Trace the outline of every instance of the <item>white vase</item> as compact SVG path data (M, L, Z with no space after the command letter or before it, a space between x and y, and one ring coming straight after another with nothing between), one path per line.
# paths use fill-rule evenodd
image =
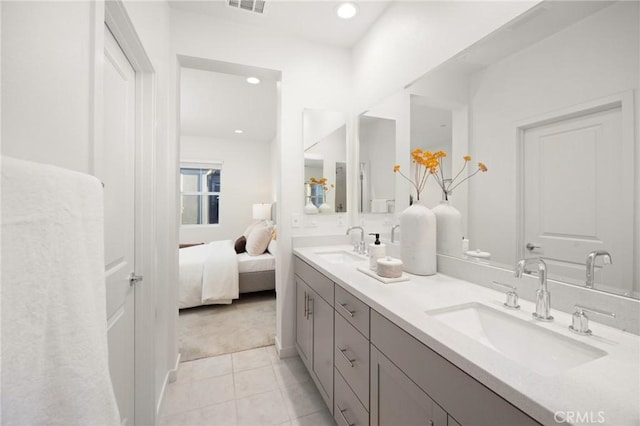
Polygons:
M436 215L419 201L403 211L399 217L402 234L402 238L400 242L401 250L401 256L404 271L418 275L432 275L437 272L436 253Z
M459 210L452 206L449 200L442 200L439 205L435 206L432 210L436 217L437 235L437 253L460 257L462 254L462 216Z
M319 212L322 213L333 213L333 207L329 204L325 202L323 202L318 208Z

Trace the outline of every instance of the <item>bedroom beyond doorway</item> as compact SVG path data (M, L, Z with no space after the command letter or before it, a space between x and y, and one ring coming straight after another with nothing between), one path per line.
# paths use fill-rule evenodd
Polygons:
M182 362L223 354L232 353L260 347L273 345L275 341L276 327L276 294L274 289L260 292L242 294L240 298L227 305L209 305L180 310L178 335L179 347Z

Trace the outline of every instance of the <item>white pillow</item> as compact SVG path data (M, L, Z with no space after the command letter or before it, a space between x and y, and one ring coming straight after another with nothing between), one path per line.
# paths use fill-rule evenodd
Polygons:
M249 236L253 230L255 228L259 225L264 224L264 221L258 220L250 224L243 233L242 235L244 235L247 240Z
M246 252L252 256L256 256L264 253L268 246L272 236L272 226L265 223L261 225L255 226L247 239L246 246Z

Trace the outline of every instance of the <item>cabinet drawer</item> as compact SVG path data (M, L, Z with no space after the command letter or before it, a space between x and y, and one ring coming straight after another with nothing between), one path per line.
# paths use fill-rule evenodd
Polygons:
M360 401L367 411L369 407L369 341L352 326L340 315L335 313L335 345L334 362L336 367Z
M369 314L370 309L368 305L361 301L338 285L335 285L335 310L364 335L368 340L370 327Z
M367 411L362 405L339 372L338 370L335 370L335 379L334 418L339 426L365 426L369 425L369 415Z
M371 342L439 405L462 425L492 426L497 425L537 425L537 422L476 380L378 313L374 311L371 314Z
M294 272L310 287L328 303L333 307L334 295L334 283L328 278L308 264L297 257L295 257L294 268Z

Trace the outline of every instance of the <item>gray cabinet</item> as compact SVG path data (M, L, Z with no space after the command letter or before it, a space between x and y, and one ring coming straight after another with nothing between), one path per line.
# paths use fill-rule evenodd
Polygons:
M335 320L335 351L334 356L336 369L337 369L353 391L364 407L368 411L369 403L369 341L360 333L336 311Z
M333 357L334 335L333 282L296 257L295 265L296 295L296 347L299 354L309 371L325 402L332 412L333 409L333 372L334 366Z
M313 324L313 351L312 368L319 382L321 387L320 391L325 401L329 407L333 407L333 366L334 326L333 307L316 294L313 294L310 301Z
M355 394L349 386L338 370L335 370L335 387L334 410L334 419L339 426L365 426L369 425L369 414Z
M428 425L433 426L447 426L447 413L441 408L400 369L374 347L371 347L371 406L370 415L371 425L406 426Z
M296 276L296 344L298 352L305 365L310 366L312 351L312 321L310 321L309 312L309 299L311 291L307 285L300 279Z
M520 426L537 425L537 422L386 318L302 260L296 257L294 263L296 286L296 348L338 425L348 426L368 425L485 426L516 425Z
M379 384L373 380L374 365L373 360L374 349L380 352L424 393L451 416L451 424L455 424L453 418L461 425L488 426L511 425L525 426L539 424L527 415L406 332L378 313L372 310L371 314L372 374L371 388L373 405L375 389ZM404 402L378 396L379 402L378 412L387 411L404 410ZM385 405L401 404L395 408ZM372 406L370 418L374 419ZM372 421L372 425L378 424Z

